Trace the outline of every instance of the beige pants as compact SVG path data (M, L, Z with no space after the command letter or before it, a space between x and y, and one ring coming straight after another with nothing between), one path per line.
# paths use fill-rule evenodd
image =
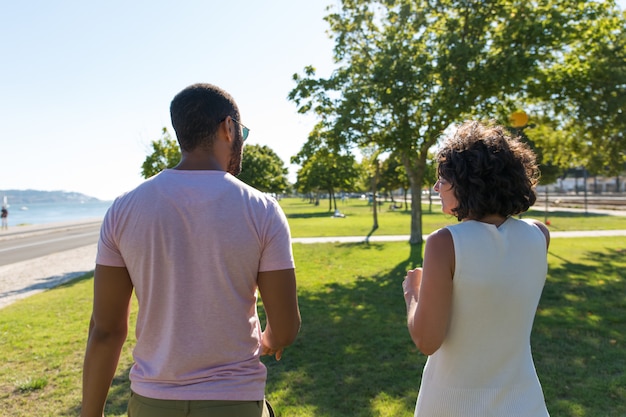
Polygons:
M266 401L233 401L209 400L205 401L163 400L147 398L131 392L128 408L128 416L131 417L273 417L274 414Z

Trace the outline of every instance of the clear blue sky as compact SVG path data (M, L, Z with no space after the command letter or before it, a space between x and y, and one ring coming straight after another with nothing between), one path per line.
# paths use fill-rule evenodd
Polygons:
M169 102L178 91L194 82L211 82L229 91L238 102L244 123L251 129L249 142L268 145L286 162L301 149L314 122L313 117L296 114L296 106L285 98L294 85L291 76L308 65L317 66L319 75L328 76L332 68L332 41L326 35L325 8L337 0L233 0L226 2L197 0L161 1L131 1L111 0L104 2L35 0L3 2L0 18L0 189L27 189L75 191L108 200L134 187L142 180L139 173L151 141L160 137L162 126L172 131L169 119ZM626 5L626 0L618 0L623 9Z
M132 1L110 0L105 2L36 0L25 2L3 2L0 23L0 189L28 189L76 191L103 199L111 199L141 182L140 168L152 140L160 138L162 126L172 131L169 118L169 104L174 95L187 85L198 82L210 82L228 90L239 104L243 123L252 130L248 142L268 145L287 163L301 148L314 122L312 117L297 114L295 105L285 98L294 85L291 76L313 63L325 77L332 70L332 41L326 36L325 7L334 1L252 0L233 0L226 2L199 0L162 1Z

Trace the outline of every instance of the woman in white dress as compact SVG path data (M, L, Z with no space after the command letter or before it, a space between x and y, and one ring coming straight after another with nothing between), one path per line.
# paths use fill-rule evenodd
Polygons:
M531 355L530 336L536 310L546 278L549 231L540 221L522 220L511 217L527 211L536 199L534 188L539 177L535 156L527 145L512 137L503 127L466 121L445 142L437 157L439 178L434 189L440 194L443 212L455 216L461 222L432 233L426 241L423 267L409 271L403 283L409 333L416 345L428 358L423 374L414 416L458 417L542 417L549 416Z

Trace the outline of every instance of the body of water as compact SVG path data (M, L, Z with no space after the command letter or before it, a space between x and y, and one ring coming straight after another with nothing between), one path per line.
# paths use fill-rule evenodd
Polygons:
M95 219L102 219L113 201L96 201L94 202L68 202L46 203L38 203L23 205L10 204L9 208L8 223L9 227L21 225L35 225L52 223L67 222L78 220Z

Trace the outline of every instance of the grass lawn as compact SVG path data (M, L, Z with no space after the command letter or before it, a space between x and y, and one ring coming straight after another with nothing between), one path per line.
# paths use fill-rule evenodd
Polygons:
M372 215L372 207L362 200L354 199L343 202L338 201L338 209L347 216L343 218L332 218L333 211L328 211L328 201L321 201L319 206L315 206L304 200L292 198L282 200L281 205L288 217L293 237L330 236L365 236L371 231L373 222ZM593 230L626 230L626 217L588 213L588 214L564 211L549 212L548 220L552 231ZM380 206L378 213L379 228L374 235L408 235L410 231L410 211L402 209L391 211L389 207L391 203L387 202ZM439 205L435 204L431 206L423 203L422 212L423 233L427 234L437 229L457 222L456 218L441 213ZM535 218L545 222L545 212L539 207L526 212L523 217Z
M280 363L264 357L269 373L267 393L279 416L300 417L392 417L412 416L424 358L414 347L406 330L401 285L406 269L412 267L411 247L402 241L370 244L294 244L303 326L297 342L287 349ZM626 416L626 237L553 239L549 254L550 271L535 323L532 341L535 362L552 416L601 417ZM8 417L25 416L75 416L79 413L81 370L91 306L92 276L86 276L57 288L20 301L0 310L0 415ZM294 236L314 236L329 232L321 222L346 235L357 235L363 232L336 227L338 223L358 218L368 233L372 215L365 203L354 208L345 219L330 219L325 207L313 209L308 217L304 211L312 208L298 200L283 201ZM131 363L130 348L134 341L131 336L125 347L107 405L107 416L125 416L128 387L127 373ZM400 232L383 233L384 224L401 224L409 216L400 212L386 212L378 219L382 226L376 234L408 233L406 228ZM432 213L433 218L425 222L424 233L456 220ZM581 229L574 226L584 220L570 213L570 217L551 217L566 230ZM601 224L619 224L608 228L626 229L626 224L608 216L594 219ZM301 227L311 228L316 234L303 234Z

